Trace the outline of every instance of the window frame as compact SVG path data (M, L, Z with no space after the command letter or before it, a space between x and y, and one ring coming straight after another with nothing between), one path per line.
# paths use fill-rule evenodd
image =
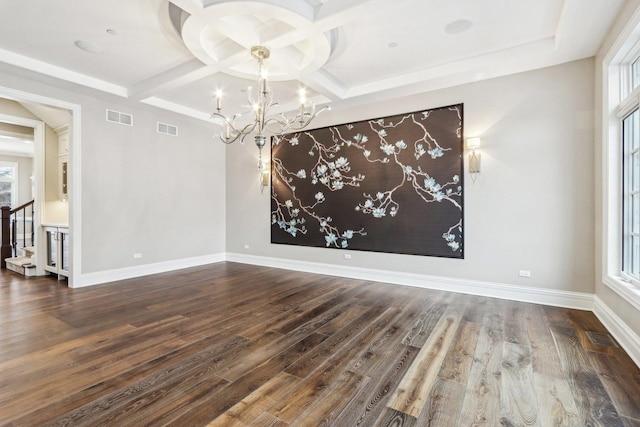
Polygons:
M636 113L640 116L640 83L639 81L632 93L622 102L618 112L618 116L620 125L620 134L621 154L620 158L621 166L621 206L620 208L622 216L621 223L621 251L620 276L624 281L628 282L640 289L640 279L637 273L630 272L632 260L631 256L634 238L640 238L639 234L631 229L633 216L631 199L640 192L636 189L630 188L632 184L634 170L632 164L632 158L635 153L640 152L640 143L633 151L628 145L628 141L626 137L624 121ZM629 73L632 65L640 62L640 55L629 66ZM640 127L640 117L636 125ZM632 130L637 133L639 129Z
M600 80L602 90L601 105L601 161L599 170L601 177L600 222L596 223L600 225L600 282L616 293L637 310L640 310L640 286L636 285L626 276L621 274L623 267L623 183L622 118L640 104L640 79L633 80L632 65L636 59L640 57L640 13L636 13L625 26L602 58ZM637 87L633 89L633 83L638 83Z

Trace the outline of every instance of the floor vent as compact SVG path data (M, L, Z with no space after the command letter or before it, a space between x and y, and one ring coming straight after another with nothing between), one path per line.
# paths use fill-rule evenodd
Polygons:
M106 112L106 121L110 122L129 126L133 126L133 115L116 111L107 109Z
M612 336L607 333L596 332L590 331L586 331L587 336L592 343L599 346L612 347L619 347L615 341Z
M168 135L173 136L177 136L178 134L178 130L177 126L172 125L164 123L158 122L157 125L157 132L159 133Z

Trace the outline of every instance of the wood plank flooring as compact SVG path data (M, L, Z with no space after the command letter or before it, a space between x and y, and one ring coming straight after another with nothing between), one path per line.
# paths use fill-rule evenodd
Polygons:
M481 297L229 263L223 263L81 289L71 289L51 278L24 279L12 272L0 272L0 426L364 426L640 426L640 370L620 348L593 341L588 337L607 332L592 313Z

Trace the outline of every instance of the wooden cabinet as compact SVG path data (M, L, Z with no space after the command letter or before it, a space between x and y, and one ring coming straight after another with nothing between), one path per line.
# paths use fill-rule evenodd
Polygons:
M44 269L49 272L57 274L59 279L69 276L69 232L68 227L62 227L46 226L44 227L46 239L46 263Z

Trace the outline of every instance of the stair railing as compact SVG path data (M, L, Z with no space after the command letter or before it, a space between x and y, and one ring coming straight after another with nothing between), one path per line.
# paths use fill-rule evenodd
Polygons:
M22 235L22 247L27 246L28 238L31 246L35 244L35 232L33 220L34 214L34 199L13 209L8 206L1 207L1 227L0 268L6 268L6 259L17 255L18 245L18 237ZM22 224L21 230L18 229L20 224ZM26 215L30 212L30 216Z

